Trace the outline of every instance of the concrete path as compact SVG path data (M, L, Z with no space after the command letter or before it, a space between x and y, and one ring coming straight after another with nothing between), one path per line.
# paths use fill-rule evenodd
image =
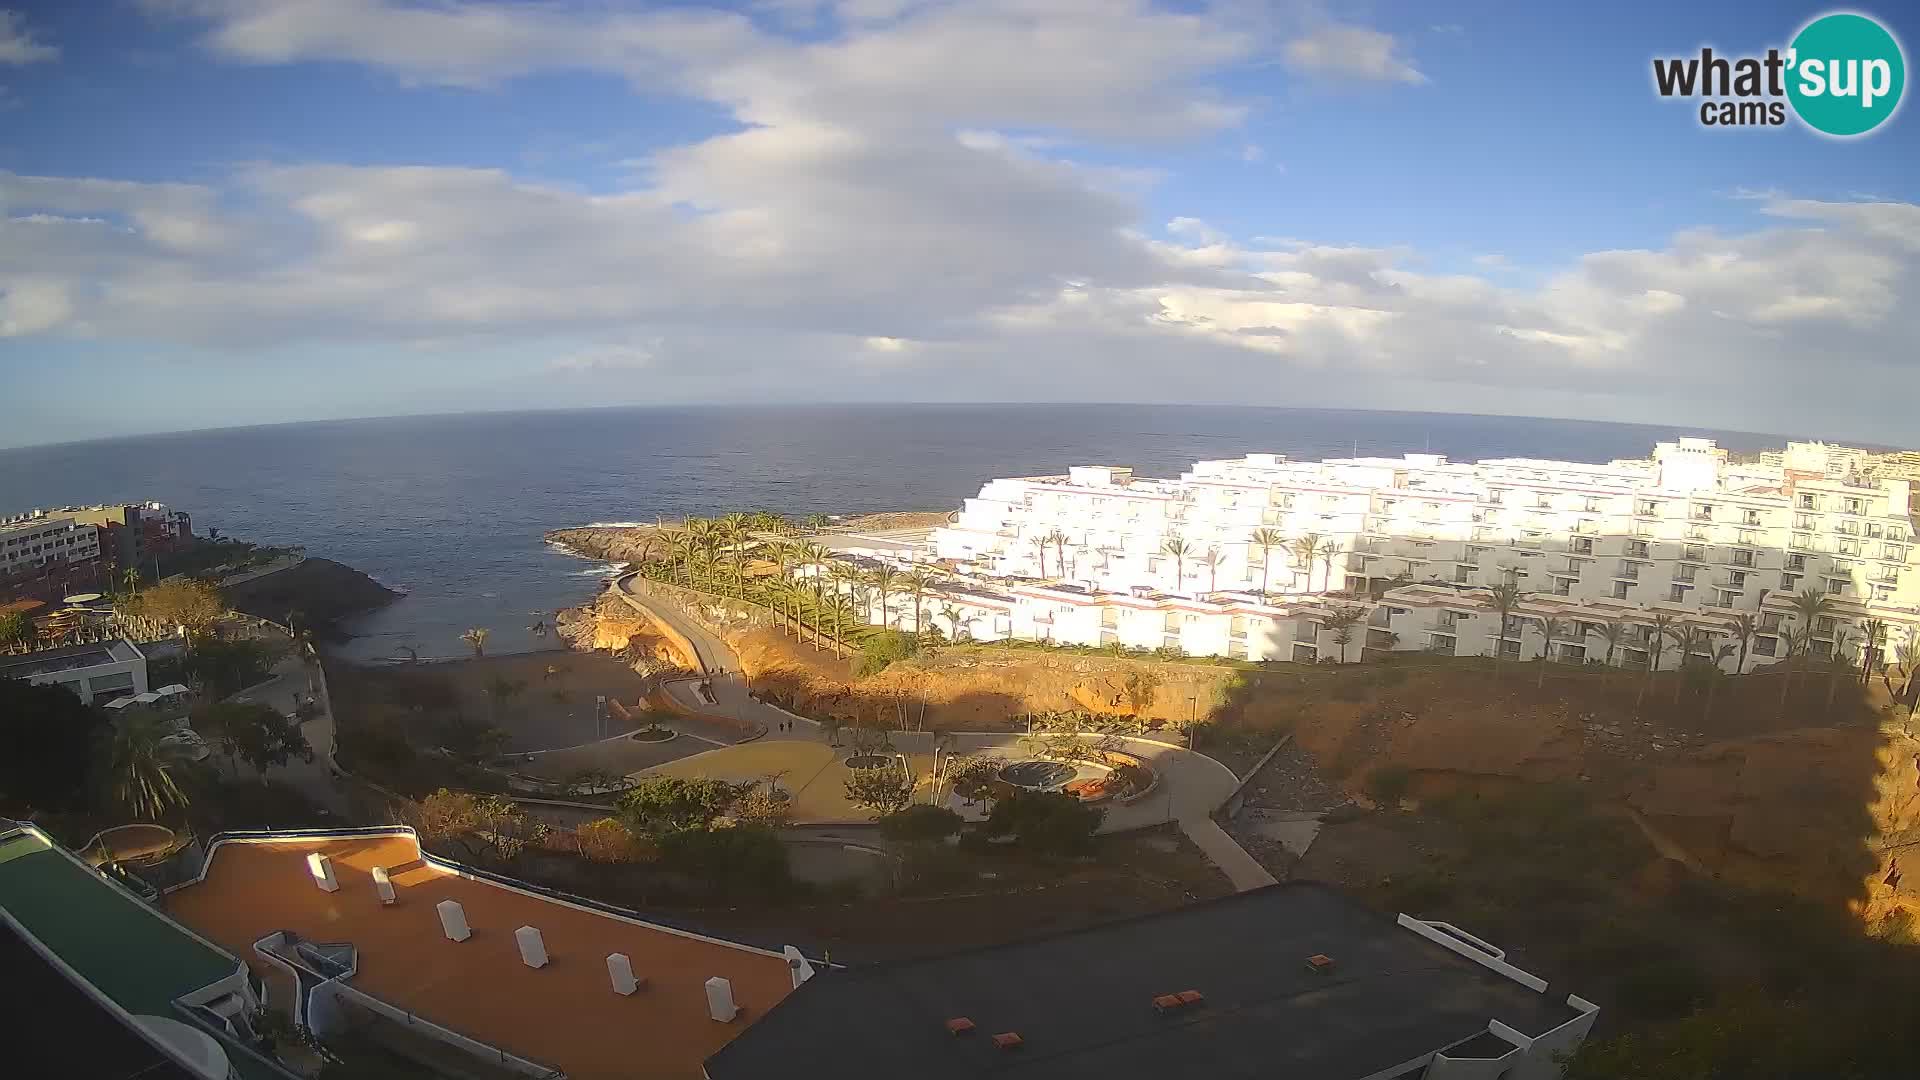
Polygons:
M315 671L311 676L318 712L301 726L314 755L311 763L295 757L284 766L270 768L268 777L293 788L328 813L345 816L352 812L345 792L332 774L328 764L335 750L335 725L321 676ZM288 716L293 715L299 703L309 695L310 668L303 658L291 653L274 666L272 679L240 692L226 700L265 704ZM246 765L240 764L241 771L251 771Z
M1182 830L1228 878L1237 891L1246 891L1276 884L1277 880L1208 816L1187 816L1178 820Z

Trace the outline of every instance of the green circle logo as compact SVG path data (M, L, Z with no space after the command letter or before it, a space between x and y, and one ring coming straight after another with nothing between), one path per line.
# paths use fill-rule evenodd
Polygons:
M1904 87L1904 55L1894 36L1872 18L1852 13L1834 13L1813 20L1792 41L1789 53L1788 96L1797 115L1813 129L1831 136L1850 137L1868 133L1891 117L1899 105Z

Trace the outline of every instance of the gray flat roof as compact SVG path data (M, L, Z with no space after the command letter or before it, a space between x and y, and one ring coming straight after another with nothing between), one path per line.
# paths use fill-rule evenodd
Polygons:
M711 1080L774 1076L804 1061L843 1080L915 1077L931 1080L989 1075L1114 1080L1179 1076L1361 1078L1478 1035L1496 1018L1524 1033L1541 1034L1578 1015L1561 994L1540 994L1441 947L1330 888L1288 882L1145 917L1029 941L901 964L821 972L706 1062ZM1162 1014L1152 1006L1155 996L1198 990L1205 1002ZM1319 953L1335 959L1330 975L1310 972L1305 959ZM1016 1031L1024 1042L1019 1050L999 1050L990 1037ZM977 1029L963 1038L948 1034L946 1021L967 1017Z
M0 678L26 679L33 676L121 662L136 659L140 654L129 644L119 641L108 641L60 647L12 657L0 658Z

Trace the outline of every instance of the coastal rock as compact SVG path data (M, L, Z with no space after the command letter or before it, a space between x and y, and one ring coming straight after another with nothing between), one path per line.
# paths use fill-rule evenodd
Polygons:
M221 596L233 610L277 622L285 622L290 612L299 612L308 626L328 637L339 635L333 625L340 619L387 605L403 595L386 588L359 570L325 558L307 558L296 565L221 588Z

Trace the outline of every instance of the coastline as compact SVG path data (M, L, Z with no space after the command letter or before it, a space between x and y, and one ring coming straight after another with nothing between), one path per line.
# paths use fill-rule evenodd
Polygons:
M636 522L599 522L550 530L542 535L547 544L574 556L613 563L631 562L640 558L650 539L658 548L659 538L680 530L684 521L663 520L652 524ZM945 523L953 511L884 511L830 516L831 524L823 530L825 534L903 529L932 528Z

